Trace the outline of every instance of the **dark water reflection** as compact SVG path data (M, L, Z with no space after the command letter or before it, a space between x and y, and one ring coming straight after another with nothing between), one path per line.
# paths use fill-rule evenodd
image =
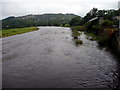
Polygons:
M119 73L120 68L117 61L118 61L112 54L107 51L99 49L97 44L96 41L91 41L86 39L84 34L83 32L80 38L82 41L83 39L83 43L81 46L77 47L75 45L73 41L72 42L71 32L69 28L55 27L40 27L40 30L33 32L28 33L9 37L3 39L3 87L6 88L11 88L9 87L16 88L118 88L119 80Z

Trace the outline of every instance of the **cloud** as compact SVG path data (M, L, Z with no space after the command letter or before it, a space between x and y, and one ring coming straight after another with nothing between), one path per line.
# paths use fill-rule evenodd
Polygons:
M35 14L52 13L73 13L78 15L83 16L90 10L94 7L98 8L99 9L117 9L118 7L118 0L111 0L107 1L103 0L6 0L2 1L2 18L5 18L9 16L20 16L30 14Z

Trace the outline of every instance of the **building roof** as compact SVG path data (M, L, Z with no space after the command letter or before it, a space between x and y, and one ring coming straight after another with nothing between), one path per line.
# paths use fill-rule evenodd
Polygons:
M95 17L91 19L88 21L91 22L98 19L98 17Z
M116 16L117 19L120 20L120 16Z

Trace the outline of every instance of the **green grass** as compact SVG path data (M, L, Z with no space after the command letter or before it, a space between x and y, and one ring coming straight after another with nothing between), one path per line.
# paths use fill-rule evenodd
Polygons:
M86 31L87 28L84 26L72 26L71 29L73 30L82 31Z
M79 45L83 44L83 41L78 39L76 41L75 39L75 44L78 45Z
M92 40L96 40L97 41L99 45L103 47L104 46L109 46L110 42L110 38L108 34L107 33L103 33L100 35L95 35L95 34L91 32L91 33L86 32L84 33L88 36L87 37L91 36L92 38Z
M72 37L77 37L81 35L81 33L76 30L72 30Z
M92 37L92 40L98 40L99 38L99 36L94 34L95 33L91 33L85 32L85 33L87 36L88 38L89 36Z
M0 30L0 39L2 37L6 37L15 35L24 33L38 30L40 28L34 27L25 27L27 28L22 28L12 29Z

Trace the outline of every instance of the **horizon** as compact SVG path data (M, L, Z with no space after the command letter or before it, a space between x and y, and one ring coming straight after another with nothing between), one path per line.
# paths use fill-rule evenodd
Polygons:
M73 13L44 13L40 14L28 14L16 16L15 15L11 15L4 18L0 19L1 20L11 17L17 17L15 18L20 17L31 15L39 15L52 14L73 14L79 16L83 18L85 16L81 16ZM118 10L116 9L102 9L105 10ZM88 12L85 14L86 15ZM94 6L93 8L95 8Z
M14 18L21 17L31 15L35 15L33 16L39 15L52 14L70 14L77 15L73 13L44 13L42 14L29 14L17 16L11 16L13 15L3 18L4 19L0 19L1 20L11 17L16 17ZM77 16L79 16L78 14Z
M39 14L54 13L54 14L63 13L63 14L70 13L83 17L93 8L98 8L100 10L106 9L105 10L113 9L117 10L118 8L118 4L119 0L111 0L107 1L101 0L96 1L92 0L91 1L89 0L83 0L85 1L79 0L71 0L67 1L61 0L62 1L58 0L59 1L51 0L43 0L45 1L37 0L33 0L35 1L29 0L30 1L26 0L20 0L22 1L14 0L4 0L4 2L3 0L1 4L0 2L0 4L2 8L1 11L2 9L2 15L1 13L0 19L4 19L11 16L20 17L18 16L23 16L31 14Z

